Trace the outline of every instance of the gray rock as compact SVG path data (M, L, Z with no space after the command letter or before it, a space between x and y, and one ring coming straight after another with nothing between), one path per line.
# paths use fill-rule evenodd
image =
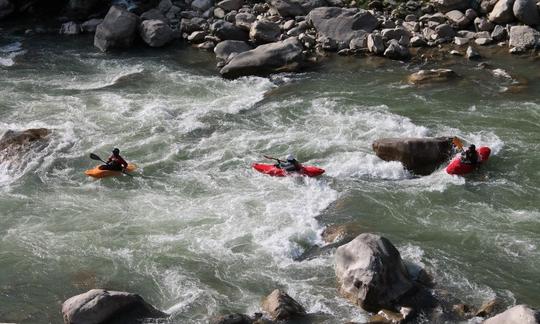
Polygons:
M451 25L457 28L462 29L467 27L470 23L470 21L461 11L457 10L453 10L447 13L446 14L446 18L447 17Z
M384 42L382 36L379 34L369 34L367 40L367 47L368 49L371 53L379 55L384 53L385 49Z
M421 31L420 30L420 23L416 22L405 22L401 25L404 26L402 27L409 31L409 33L413 33Z
M459 46L462 46L468 44L470 39L468 38L460 37L456 36L455 38L454 36L454 43Z
M378 26L379 22L372 14L364 10L346 9L334 7L322 7L314 9L310 12L307 18L308 23L314 27L320 36L324 36L337 42L348 44L352 38L359 37L365 32L371 32Z
M163 21L166 22L166 23L170 21L176 21L181 18L181 14L182 10L178 7L173 5L168 11L165 16L166 19Z
M432 29L427 27L423 29L422 32L423 37L428 41L432 41L438 38L437 33Z
M489 20L497 24L504 24L512 22L514 20L513 7L515 0L499 0L491 12L488 16Z
M207 23L205 19L201 18L194 18L190 19L182 19L180 23L180 28L181 32L185 33L190 34L195 31L198 31L206 29L207 25Z
M444 14L440 13L434 13L436 14L428 15L424 15L419 18L420 22L422 22L426 23L429 21L440 23L445 23L447 18L446 17Z
M466 56L469 60L473 60L480 59L481 57L481 55L474 49L470 46L469 46L466 51Z
M102 23L97 26L96 32L94 38L94 46L95 46L104 52L113 48L123 48L131 46L135 38L139 19L135 14L131 13L119 6L112 6L109 10Z
M416 22L417 20L417 16L413 14L407 14L409 15L405 16L404 21L407 22Z
M476 39L483 38L490 38L490 33L486 31L481 31L483 32L478 32L474 34L474 38Z
M217 6L227 11L238 10L244 5L244 0L223 0L219 2L218 2Z
M468 0L433 0L432 2L436 9L444 13L454 10L465 10L470 7L469 2Z
M476 11L473 9L468 9L465 11L465 15L468 20L469 18L469 21L473 21L478 15Z
M296 301L283 291L276 289L268 296L263 300L261 306L264 311L269 314L270 318L275 321L279 321L288 320L305 316L306 312L304 308Z
M300 3L292 0L270 0L270 7L277 11L281 17L289 17L302 16L307 13Z
M173 40L173 32L169 25L164 22L160 20L146 20L141 23L140 28L140 33L141 37L145 43L152 47L161 47L165 45Z
M157 9L151 9L140 15L141 20L161 20L165 22L169 21L168 20L162 12Z
M220 73L225 77L230 78L234 78L247 75L266 75L279 72L290 72L297 71L301 68L304 58L303 53L303 49L297 37L292 37L283 41L262 45L252 50L241 53L237 55L226 65L221 69Z
M456 33L458 37L461 37L471 39L475 38L475 37L477 33L471 31L465 30L461 30Z
M484 17L477 17L476 19L475 17L474 23L476 31L492 31L495 25L490 21Z
M81 25L81 31L84 33L94 33L96 30L98 25L102 23L103 21L103 19L99 19L95 18L84 22Z
M75 35L80 34L81 30L81 29L80 25L72 21L65 23L61 25L60 32L58 33L65 35Z
M206 41L202 43L201 43L196 46L199 50L200 49L208 51L212 51L215 47L215 43L212 41Z
M253 48L246 43L247 42L231 40L227 40L219 43L215 46L214 51L215 55L218 60L227 62L228 61L238 54L248 51Z
M252 24L249 35L251 40L255 43L259 43L260 44L273 42L278 41L281 34L281 29L279 24L272 22L264 20L259 20Z
M512 53L518 53L526 50L538 46L539 41L540 37L540 33L536 30L528 26L513 26L510 28L509 39L509 47L514 49Z
M455 31L454 30L450 25L446 24L441 24L435 28L435 31L438 39L442 39L448 41L452 40L455 35Z
M204 31L195 31L189 35L187 39L192 43L199 44L197 43L201 43L205 41L205 36L208 34Z
M287 31L291 29L296 26L296 21L292 19L290 19L285 22L282 27L283 30Z
M380 32L382 36L384 41L388 41L392 39L399 40L403 37L410 39L411 35L407 30L400 28L396 28L392 29L384 29Z
M540 15L534 0L515 0L513 7L513 11L514 15L518 20L527 25L535 26L540 24Z
M220 19L224 19L226 15L226 14L225 10L219 7L215 7L213 11L213 16L216 18Z
M331 5L328 1L324 0L303 0L299 2L303 8L305 13L309 13L312 10L316 8L322 7L326 7Z
M375 312L382 308L393 309L400 298L414 289L414 285L400 256L399 252L388 239L373 234L365 233L360 235L350 242L338 248L335 254L335 270L338 282L340 294L365 310Z
M490 38L486 38L482 37L483 38L479 38L475 39L475 42L477 45L484 46L491 44L494 41Z
M256 18L253 14L249 13L238 13L235 18L235 24L240 28L246 31L248 31L251 29L251 25L255 22Z
M137 322L142 319L147 318L158 318L167 317L168 315L158 310L146 302L139 295L125 292L111 291L100 289L93 289L85 293L70 298L63 303L62 308L63 319L66 324L74 323L81 324L102 323L114 317L120 317L129 322L129 318L133 322Z
M349 44L349 48L353 50L357 50L367 48L367 40L369 33L368 35L367 33L360 37L356 37L351 40Z
M235 40L248 41L248 33L244 30L240 28L229 22L223 21L217 21L211 25L211 29L214 34L222 40Z
M165 14L171 9L173 5L171 1L172 0L161 0L158 5L157 9L163 14Z
M421 37L417 36L415 36L410 39L410 43L409 46L412 47L425 47L427 46L427 42Z
M0 0L0 19L2 19L8 16L14 12L15 11L15 7L11 1L9 0Z
M507 32L506 28L505 28L500 25L496 25L491 34L491 38L495 41L501 41L506 39L507 37Z
M526 305L517 305L495 316L484 321L483 324L540 324L540 311L532 309Z
M314 48L317 42L314 36L309 35L304 33L301 33L298 37L298 38L303 45L307 48Z
M194 10L201 11L199 12L204 12L211 8L214 4L214 1L212 0L194 0L191 4L191 8Z
M492 11L498 0L481 0L480 5L480 13L487 15L488 14Z
M398 41L394 39L393 39L388 42L388 46L384 52L384 56L391 59L395 60L399 60L406 59L410 56L410 54L407 48L401 45L400 45Z
M444 137L438 138L388 138L375 141L372 146L377 156L386 161L399 161L409 170L417 174L425 175L431 173L451 156L452 148L451 139Z

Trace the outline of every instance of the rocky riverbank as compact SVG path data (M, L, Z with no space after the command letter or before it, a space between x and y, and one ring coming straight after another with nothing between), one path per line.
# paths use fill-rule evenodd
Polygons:
M486 0L480 1L452 0L414 1L400 2L375 0L368 3L342 0L313 0L305 1L283 0L255 1L236 0L152 1L84 1L55 1L47 10L55 12L58 28L54 31L64 35L94 34L94 45L102 51L128 48L140 41L150 47L161 47L174 42L185 41L202 50L215 52L218 70L224 77L233 78L246 75L266 75L277 72L298 71L332 52L356 56L375 55L397 60L428 59L419 48L434 48L441 51L450 51L444 44L453 44L464 51L452 50L451 54L464 55L470 59L480 58L476 48L483 46L503 46L512 54L534 52L540 43L540 32L534 28L540 24L539 5L532 0ZM2 0L0 4L0 19L16 19L22 16L40 13L45 10L38 2ZM27 32L48 32L38 24Z

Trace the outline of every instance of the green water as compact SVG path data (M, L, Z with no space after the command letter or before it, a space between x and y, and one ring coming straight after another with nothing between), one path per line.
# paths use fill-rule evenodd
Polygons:
M96 52L89 39L4 37L0 45L0 130L44 127L54 130L45 148L23 154L23 164L4 159L0 167L0 321L23 323L60 323L62 301L94 287L137 292L154 305L171 313L173 323L201 323L216 315L232 312L258 312L260 299L277 287L285 289L311 313L321 314L316 321L322 324L364 320L366 314L337 295L332 255L301 262L292 261L308 246L320 242L320 234L326 225L354 222L369 231L388 236L406 259L424 266L433 274L439 288L474 306L497 296L508 306L517 302L540 308L540 202L540 155L540 72L538 60L497 55L488 62L528 81L520 93L502 92L512 83L458 57L445 64L463 77L455 82L420 88L407 85L405 77L420 66L371 58L335 58L314 71L266 78L244 78L234 81L222 80L216 73L212 54L180 47L157 50L142 49L107 55ZM379 137L456 135L478 145L490 145L494 154L480 172L465 179L447 175L443 169L420 179L404 171L399 163L383 162L372 153L371 143ZM321 179L274 178L255 173L249 164L263 160L262 154L282 156L293 151L301 161L327 169ZM117 145L126 159L140 166L136 178L123 177L92 181L82 173L96 164L86 156L92 151L104 157Z

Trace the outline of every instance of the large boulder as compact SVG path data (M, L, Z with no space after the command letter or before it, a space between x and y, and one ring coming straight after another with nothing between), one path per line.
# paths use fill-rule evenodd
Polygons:
M540 15L536 5L535 1L531 0L515 0L513 7L513 12L515 17L520 21L525 24L533 26L540 25Z
M286 293L283 291L276 288L273 292L262 301L262 308L272 319L277 321L293 319L307 315L305 309L296 301Z
M421 70L410 75L407 79L409 83L414 84L428 84L440 82L446 82L458 78L458 76L453 70L449 69L432 69L430 70Z
M369 34L367 38L367 47L370 52L377 55L383 54L385 50L384 42L382 36L379 34Z
M443 137L437 138L387 138L376 140L372 145L372 147L378 157L386 161L399 161L409 170L417 174L425 175L432 172L442 163L449 159L452 153L452 147L451 138Z
M194 0L191 4L192 9L195 10L202 12L204 12L209 9L214 5L214 1L212 0Z
M161 318L169 316L158 310L144 300L141 296L132 293L113 291L109 291L102 289L93 289L85 293L70 298L63 303L62 308L62 312L65 324L99 324L114 318L120 318L126 322L138 322L142 319L147 318Z
M352 38L360 37L367 32L371 32L378 26L379 22L370 12L365 10L347 9L335 7L322 7L311 10L307 18L308 23L314 26L320 36L325 37L333 41L340 43L349 44Z
M244 4L244 0L223 0L219 2L218 1L217 6L225 10L226 11L239 10Z
M240 28L229 22L221 20L219 20L211 25L211 30L214 34L216 36L221 40L233 40L248 41L248 33L244 30Z
M512 52L522 52L528 49L538 46L540 37L540 33L536 30L528 26L513 26L510 28L509 39L509 45Z
M530 308L526 305L518 305L506 310L506 311L484 321L483 324L540 324L540 312L536 310Z
M277 11L281 17L289 17L302 16L307 13L300 3L296 1L292 0L270 0L269 3L270 7Z
M227 62L228 61L238 54L248 51L253 48L245 42L241 41L231 40L227 40L219 43L215 46L214 51L215 55L218 60Z
M469 8L471 3L467 0L433 0L431 1L437 10L443 13L445 13L454 10L465 10Z
M470 23L470 19L467 18L465 14L458 10L453 10L447 13L446 14L446 18L447 17L451 25L459 29L463 29L467 27Z
M265 20L258 20L251 25L250 33L249 34L250 38L253 42L258 44L274 42L278 41L281 34L281 29L278 23Z
M174 37L172 29L166 23L161 20L146 20L141 23L140 28L140 33L141 37L145 43L152 47L161 47L172 41Z
M302 51L303 49L299 40L295 36L283 41L262 45L252 50L241 53L237 55L226 65L222 68L220 72L224 77L233 78L249 75L267 75L272 73L297 71L301 68L304 58Z
M94 45L102 51L104 52L114 48L125 48L131 46L135 38L137 30L138 20L139 20L138 16L118 6L112 6L109 10L102 23L97 27L94 39Z
M514 20L513 7L515 0L499 0L491 12L488 16L489 20L497 24L504 24L512 22Z
M365 233L360 235L350 242L338 248L335 255L335 270L339 285L339 292L345 297L365 310L372 312L376 312L381 309L392 309L398 304L400 299L413 290L415 286L400 256L399 252L388 239L374 234Z

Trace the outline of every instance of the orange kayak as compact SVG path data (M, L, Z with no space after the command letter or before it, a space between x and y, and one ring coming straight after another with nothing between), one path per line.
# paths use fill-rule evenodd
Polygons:
M85 174L92 177L97 178L102 178L112 176L118 176L122 175L122 172L118 171L104 170L99 169L99 166L96 166L95 168L88 170L85 171ZM129 163L126 169L126 172L132 172L136 170L136 165Z

